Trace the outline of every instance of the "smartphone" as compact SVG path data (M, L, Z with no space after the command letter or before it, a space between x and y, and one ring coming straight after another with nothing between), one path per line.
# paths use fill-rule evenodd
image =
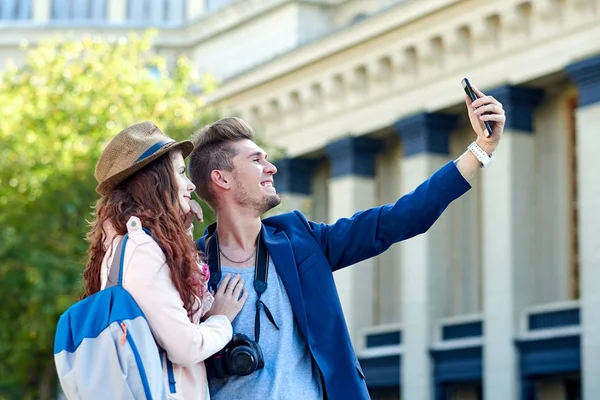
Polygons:
M478 97L471 87L470 83L467 78L464 78L461 82L464 90L467 95L471 100L471 101L475 101ZM490 122L488 121L483 121L487 131L483 133L487 137L491 136L492 130L492 126Z

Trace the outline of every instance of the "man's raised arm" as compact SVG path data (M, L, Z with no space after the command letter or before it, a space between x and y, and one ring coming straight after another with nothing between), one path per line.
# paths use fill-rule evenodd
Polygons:
M395 203L358 212L350 218L342 218L332 224L317 223L306 221L302 215L298 213L299 217L304 220L315 239L320 245L334 271L380 254L393 244L425 232L429 229L451 202L458 198L470 189L469 181L480 168L490 162L490 158L497 147L504 129L505 115L502 104L492 97L486 95L474 88L479 98L473 102L467 97L466 103L471 124L478 137L461 156L453 162L448 163L410 193L403 196ZM493 122L493 132L486 138L483 121Z

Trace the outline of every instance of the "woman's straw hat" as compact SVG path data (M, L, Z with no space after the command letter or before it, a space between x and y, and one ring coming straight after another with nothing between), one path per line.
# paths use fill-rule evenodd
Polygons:
M134 173L169 151L179 149L185 159L193 150L193 143L188 140L178 142L164 134L154 123L147 121L132 125L118 133L105 148L98 161L95 171L95 177L99 184L95 190L104 197L119 184Z

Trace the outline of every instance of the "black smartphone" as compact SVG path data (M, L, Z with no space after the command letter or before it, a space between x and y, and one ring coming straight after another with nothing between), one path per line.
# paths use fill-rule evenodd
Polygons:
M471 101L475 101L478 97L471 87L470 83L467 78L464 78L461 82L464 90L467 95L471 100ZM483 133L487 137L491 136L492 131L492 124L488 121L483 121L484 124L487 130L488 131Z

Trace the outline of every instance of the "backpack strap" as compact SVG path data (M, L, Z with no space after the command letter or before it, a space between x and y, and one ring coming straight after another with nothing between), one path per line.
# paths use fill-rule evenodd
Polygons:
M123 266L125 254L125 248L128 240L129 234L126 234L119 242L115 250L107 281L106 288L117 286L122 286L123 272ZM167 356L165 351L157 344L159 351L159 355L161 359L161 365L162 363L163 353L166 360L167 372L169 383L169 390L171 394L176 393L176 381L174 377L173 367L172 363ZM142 228L146 234L148 234L159 246L164 251L160 245L160 244L147 228Z
M124 261L125 251L125 247L128 240L128 234L126 234L120 241L115 250L107 281L106 288L114 286L122 286L123 270L122 266Z
M176 382L174 376L172 363L167 356L165 350L157 344L159 350L159 354L161 359L161 364L163 363L162 362L163 355L166 361L168 378L169 382L169 390L171 394L175 394L176 392Z
M123 266L125 254L125 247L129 237L129 233L126 233L117 246L114 254L107 281L106 288L114 286L122 286L123 270ZM159 246L163 252L165 252L164 248L160 244L160 243L152 234L150 230L141 226L141 222L136 217L131 217L128 223L128 230L136 227L136 223L139 223L141 229L153 239Z

